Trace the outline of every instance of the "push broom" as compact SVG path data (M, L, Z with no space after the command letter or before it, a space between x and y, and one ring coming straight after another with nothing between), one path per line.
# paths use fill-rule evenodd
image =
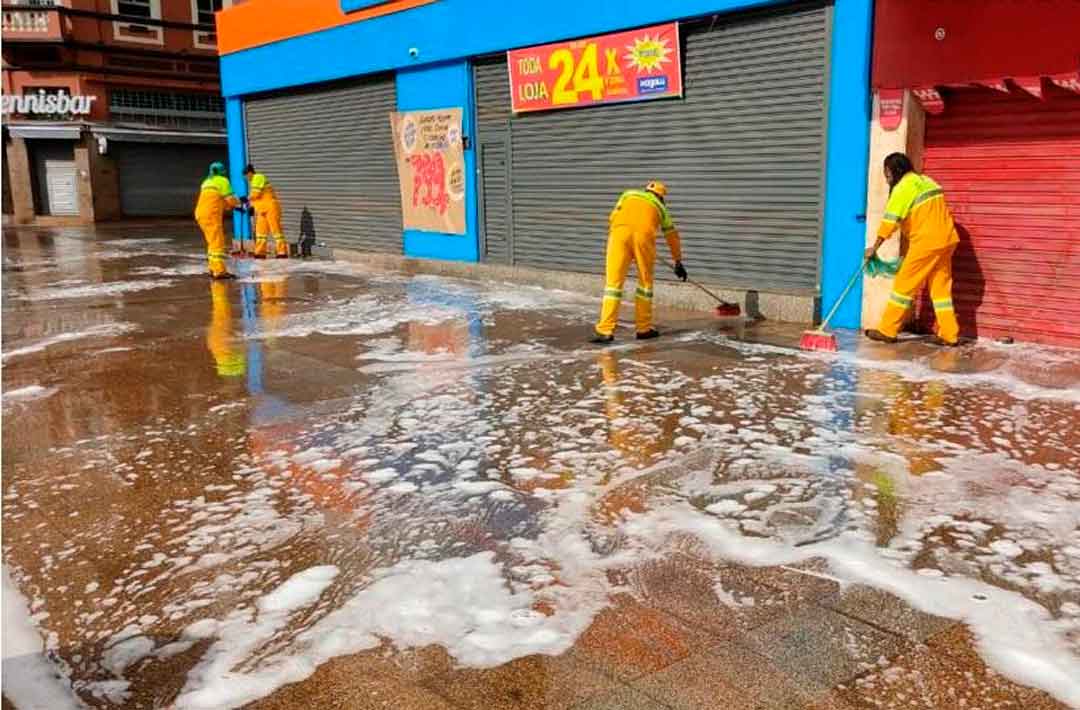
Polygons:
M825 332L829 322L835 314L858 279L862 274L868 261L864 259L857 270L852 276L847 285L822 323L817 329L804 331L800 339L799 346L801 350L814 351L836 352L838 348L836 336L832 333Z
M687 281L705 293L718 302L715 312L718 317L728 317L739 316L741 313L741 309L738 303L727 302L715 294L699 283L688 277ZM674 270L674 264L661 257L661 261L670 268Z

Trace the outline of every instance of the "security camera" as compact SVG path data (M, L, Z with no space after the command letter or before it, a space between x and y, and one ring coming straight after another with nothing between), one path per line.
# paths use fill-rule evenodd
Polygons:
M418 57L420 53L418 48L412 47L413 48L409 48L408 52L410 57L414 59Z

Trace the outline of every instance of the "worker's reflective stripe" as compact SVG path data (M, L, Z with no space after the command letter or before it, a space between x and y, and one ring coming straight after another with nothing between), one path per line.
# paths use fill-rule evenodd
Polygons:
M943 197L944 193L943 189L939 188L935 188L926 191L917 196L912 203L911 208L912 209L927 201L936 197Z
M228 179L223 176L212 176L207 178L202 182L200 187L201 191L209 191L217 193L222 197L229 197L233 195L231 184Z
M901 218L896 214L887 212L882 217L883 221L898 223Z
M634 197L649 202L658 212L660 216L661 226L665 232L673 230L674 228L670 215L664 203L652 193L644 190L634 190L626 190L620 197L616 205L616 210L623 200L629 197Z
M949 311L953 310L953 301L950 299L945 299L941 300L933 300L933 306L936 311Z
M223 252L208 252L208 256L209 260L217 260L222 261L227 258L227 254Z
M910 297L905 296L894 291L890 295L890 301L899 306L905 308L911 306L913 299Z
M604 294L604 298L608 299L612 299L621 300L624 292L620 289L606 288Z
M653 290L639 287L636 290L636 297L646 300L653 300Z

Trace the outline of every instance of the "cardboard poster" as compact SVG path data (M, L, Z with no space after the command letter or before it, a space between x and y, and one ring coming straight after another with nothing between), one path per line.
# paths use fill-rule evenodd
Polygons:
M448 108L426 111L391 113L390 117L400 188L404 229L464 235L466 229L465 202L466 174L462 138L462 108Z

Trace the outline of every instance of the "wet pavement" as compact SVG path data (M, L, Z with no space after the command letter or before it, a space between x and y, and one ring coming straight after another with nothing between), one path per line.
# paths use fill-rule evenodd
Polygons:
M914 339L894 347L843 340L839 355L809 354L792 349L802 329L661 312L664 339L635 343L627 312L617 347L601 349L583 344L598 303L573 294L366 270L361 265L322 261L239 261L237 282L209 283L198 238L187 226L131 225L3 231L3 419L4 707L33 708L650 708L1080 708L1080 359L1074 351L989 344L942 352Z

